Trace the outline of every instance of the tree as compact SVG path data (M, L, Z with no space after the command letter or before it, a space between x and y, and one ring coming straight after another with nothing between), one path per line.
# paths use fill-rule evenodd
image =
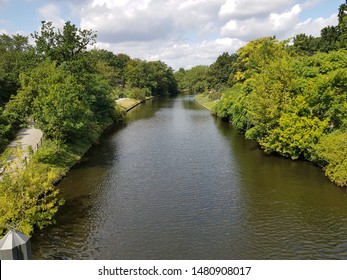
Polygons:
M339 30L337 26L330 26L323 28L321 31L321 37L319 41L319 50L323 52L328 52L333 50L337 50L339 47L339 43L340 35Z
M312 154L315 146L318 142L320 138L328 127L329 123L329 118L322 121L313 116L300 116L294 113L283 113L278 120L278 126L268 132L268 134L259 141L260 144L265 151L270 153L274 152L286 157L289 157L293 159L304 158L310 160Z
M85 51L88 45L92 45L95 43L96 33L91 30L87 30L78 28L73 24L69 21L66 22L62 30L56 29L51 22L42 21L41 32L39 33L35 31L31 36L35 39L36 47L37 51L41 57L45 58L49 57L51 60L58 61L59 64L65 61L69 61L77 58L84 51Z
M340 47L345 48L347 48L347 0L346 3L341 5L340 5L338 13L338 28L340 39Z
M293 42L294 45L293 46L296 51L300 54L307 55L312 55L317 52L319 48L319 44L320 40L319 38L316 38L311 35L307 36L307 35L302 33L295 36Z
M10 101L6 107L7 114L20 122L24 122L30 117L34 119L37 125L44 133L47 138L51 138L63 140L70 140L77 137L84 137L87 135L86 131L90 129L92 113L82 85L71 75L65 71L62 66L57 66L56 63L46 61L38 65L31 73L21 74L21 87L17 95Z
M5 105L9 100L11 95L15 95L19 87L19 76L20 72L30 69L35 65L35 59L33 47L29 45L27 37L20 35L14 35L10 36L3 33L0 37L0 106Z
M173 70L164 63L160 61L151 61L149 62L136 59L128 63L125 73L125 78L126 84L130 87L138 88L143 89L147 89L151 94L155 96L160 95L177 94L177 85L174 77Z
M119 54L115 55L115 54L109 51L105 50L98 50L96 49L91 51L91 54L95 55L100 62L104 63L104 65L107 65L108 69L109 70L103 71L103 75L104 75L109 79L111 87L124 87L125 85L125 73L127 65L131 60L131 59L128 55L124 54Z
M23 151L17 149L14 151L16 160L8 161L4 159L6 170L11 170L11 172L5 172L0 183L0 236L4 235L6 224L16 224L16 228L26 234L30 236L35 227L41 229L46 226L54 223L53 218L58 209L58 206L62 204L62 200L57 198L58 190L53 184L53 180L54 176L51 170L44 164L39 164L34 160L30 160L27 165L24 160L19 160L23 158ZM22 168L25 164L26 168Z
M198 94L203 93L208 91L209 87L209 81L208 83L209 75L209 68L208 66L198 65L188 70L180 69L179 73L176 72L176 77L178 77L178 87L180 91L181 92L189 94Z
M291 106L291 100L290 96L291 92L291 83L293 74L291 68L291 59L284 49L285 48L280 49L275 46L272 50L272 55L278 59L268 61L260 71L260 73L253 74L252 78L248 79L247 83L251 85L248 87L252 89L246 98L248 114L253 125L253 127L246 132L246 137L252 139L260 140L268 135L270 131L278 126L278 121L284 111Z
M319 160L323 166L326 174L333 182L340 186L347 186L347 133L343 131L336 131L336 132L326 135L320 139L319 143L315 146L315 151Z
M235 66L234 66L237 59L237 54L230 54L226 52L225 52L217 58L216 62L210 65L210 85L212 89L218 90L222 89L229 85L232 80L235 73Z

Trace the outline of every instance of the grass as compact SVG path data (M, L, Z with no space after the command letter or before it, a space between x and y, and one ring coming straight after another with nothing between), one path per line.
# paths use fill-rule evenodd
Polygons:
M128 110L134 106L140 103L141 103L141 101L133 99L127 98L119 100L117 102L118 106L119 105L126 110Z
M198 94L200 95L196 95L195 98L196 102L197 102L201 105L207 109L211 111L212 109L215 105L215 101L210 99L208 95L209 94Z

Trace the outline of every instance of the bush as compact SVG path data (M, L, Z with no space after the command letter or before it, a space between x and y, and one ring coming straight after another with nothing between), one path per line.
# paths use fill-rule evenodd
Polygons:
M328 177L339 186L347 186L347 132L337 131L321 138L318 144L316 145L315 150L318 159L324 166L325 173L327 177Z

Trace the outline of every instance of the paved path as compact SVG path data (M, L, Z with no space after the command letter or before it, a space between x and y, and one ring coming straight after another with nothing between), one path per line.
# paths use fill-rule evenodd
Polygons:
M36 152L38 146L40 143L43 136L43 134L41 130L34 128L33 123L29 123L27 128L23 128L18 132L15 140L10 143L8 147L10 148L20 146L25 152L30 145Z
M11 142L8 146L8 148L14 148L19 146L24 152L24 157L28 157L28 147L30 146L32 147L34 151L36 151L40 145L43 135L42 131L38 129L34 128L33 123L28 123L28 127L20 129L18 133L17 134L16 139ZM8 159L8 161L10 161L14 160L14 156L12 154ZM0 175L3 171L3 168L2 170L0 166Z

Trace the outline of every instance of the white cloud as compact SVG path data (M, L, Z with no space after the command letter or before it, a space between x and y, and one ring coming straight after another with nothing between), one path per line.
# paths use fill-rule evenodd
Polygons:
M328 18L324 18L320 17L321 18L313 19L309 18L303 22L298 23L289 33L289 37L293 37L298 34L303 33L317 37L321 36L320 35L320 31L325 27L330 26L336 26L338 23L337 14L334 14Z
M144 42L140 44L137 42L109 43L98 43L97 47L110 50L115 53L125 53L134 58L139 58L150 61L151 60L160 60L166 63L173 68L177 70L181 67L188 68L201 64L208 65L212 64L216 60L218 56L224 52L234 53L234 52L246 43L237 39L221 38L210 41L203 41L199 43L189 43L182 41L166 41L164 42L160 40Z
M337 24L336 15L326 18L311 19L303 21L299 18L304 10L308 11L322 0L309 0L305 2L300 0L277 0L273 1L263 0L157 0L75 0L71 5L74 9L74 13L80 15L81 20L80 24L81 28L97 30L99 46L118 53L126 53L133 57L149 60L160 59L175 68L182 67L188 67L200 64L210 64L222 53L226 51L230 53L235 51L248 41L259 37L276 35L277 39L286 39L302 32L311 35L318 36L321 29L326 26Z
M81 21L81 27L83 28L97 30L99 38L104 41L106 40L110 42L136 41L153 40L164 37L167 31L171 29L171 22L172 22L170 14L167 10L160 11L160 7L156 6L154 1L144 0L134 0L110 1L94 0L91 4L83 9Z
M57 4L50 3L40 7L39 7L37 11L42 20L44 20L52 22L54 26L58 28L62 28L63 27L65 22L60 16L61 11L60 10L59 6L55 5Z
M261 17L267 15L272 12L281 11L291 6L291 5L297 1L289 0L278 0L274 1L262 0L226 0L224 4L220 8L219 12L219 16L222 18L245 19L251 17Z
M299 23L299 16L301 9L299 5L295 5L288 11L281 13L271 13L265 18L259 18L253 17L248 19L242 20L232 20L227 23L223 26L221 30L221 34L226 37L239 38L246 40L251 40L259 37L276 35L278 37L284 39L290 29L294 26Z

